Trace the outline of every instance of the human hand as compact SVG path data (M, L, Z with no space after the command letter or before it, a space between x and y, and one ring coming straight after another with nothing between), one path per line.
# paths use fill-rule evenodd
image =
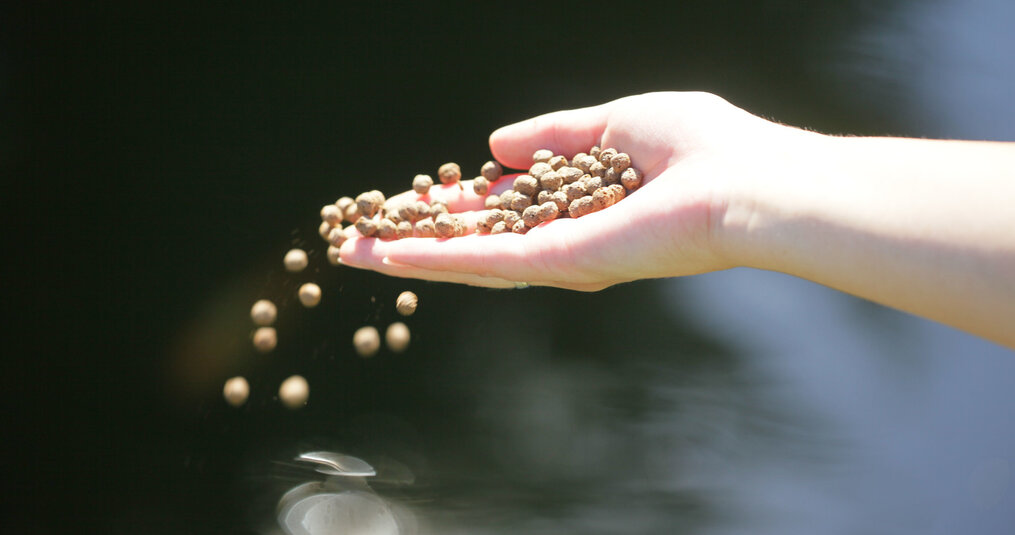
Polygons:
M631 280L694 274L737 266L743 261L725 240L724 219L729 204L765 176L775 177L788 151L788 140L805 132L762 120L708 93L653 93L621 99L595 107L552 113L499 129L490 136L491 153L508 168L529 169L534 151L543 147L569 157L597 145L629 153L633 165L644 172L643 185L620 202L604 210L575 219L559 219L538 225L526 234L472 235L448 239L412 238L389 241L361 237L348 240L340 248L341 262L395 276L508 288L520 283L592 291ZM483 203L466 181L464 192L457 185L432 187L428 197L447 200L451 212L463 213L472 224ZM495 193L510 188L515 175L507 175L491 187ZM409 190L399 196L419 198Z

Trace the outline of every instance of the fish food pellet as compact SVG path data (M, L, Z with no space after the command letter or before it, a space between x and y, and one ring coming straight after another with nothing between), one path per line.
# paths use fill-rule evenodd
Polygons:
M292 272L300 272L308 266L309 261L306 252L301 249L293 249L288 251L284 257L284 265L287 271Z
M474 192L478 195L487 195L489 188L489 182L484 176L478 176L473 179L473 186Z
M490 160L483 164L480 173L488 182L495 182L501 178L503 171L502 167L498 162Z
M240 407L246 402L249 396L249 385L246 379L240 375L229 379L225 383L223 389L223 397L228 404L234 407Z
M277 307L269 300L263 299L255 302L251 309L251 317L254 323L259 326L269 326L274 322L277 316Z
M397 233L397 224L390 219L384 218L379 222L376 235L379 239L386 240L390 240L395 238Z
M631 166L620 175L621 182L625 189L631 191L638 188L641 184L643 176L641 172Z
M428 217L417 222L414 227L414 237L436 237L436 231L433 219Z
M355 331L353 338L353 345L356 351L361 357L366 358L374 356L380 348L380 339L379 334L376 328L372 326L364 326Z
M284 406L289 409L298 409L306 405L309 395L309 386L305 378L299 375L293 375L283 381L279 388L278 395L279 399Z
M355 226L356 230L364 237L372 237L377 233L379 222L373 218L361 217L356 221Z
M343 220L342 210L336 204L329 204L322 207L320 214L322 221L332 226L336 226L341 224Z
M377 190L373 190L361 194L356 198L356 202L360 216L369 218L374 216L380 209L383 205L385 201L383 194Z
M399 314L403 316L411 316L416 311L418 303L418 297L412 291L404 291L397 296L396 301L396 309Z
M461 178L461 170L459 164L452 162L441 165L438 171L438 176L442 184L453 184L459 182Z
M389 349L393 352L399 353L405 351L408 347L411 335L408 327L403 322L396 322L388 326L385 335L385 341Z
M253 345L259 352L266 353L271 351L277 346L277 331L272 327L261 327L256 329L253 335Z
M329 246L326 254L329 264L336 266L340 264L340 248L335 246Z
M441 213L435 218L434 223L436 237L441 238L449 238L454 237L456 230L454 220L450 213Z
M520 175L514 180L513 187L514 191L523 195L532 196L538 192L539 183L536 177L528 175Z
M298 289L298 297L302 305L308 308L316 307L320 303L322 294L321 289L317 284L311 283L305 283Z
M322 221L318 229L319 234L324 240L328 240L329 234L332 228L341 228L339 227L334 227L326 221Z
M536 205L532 205L525 209L522 214L522 220L526 226L530 228L538 225L541 221L539 216L540 210L540 206Z
M494 160L486 161L472 181L473 192L482 199L485 212L476 214L475 233L496 234L511 231L524 234L531 228L558 218L577 218L609 207L625 198L625 194L641 186L644 180L641 172L634 167L630 155L611 147L592 146L587 152L579 152L569 158L567 154L554 154L550 149L540 149L533 153L533 162L527 171L515 177L510 188L498 194L492 192L494 182L503 178L504 168ZM344 197L322 209L322 221L319 232L330 245L327 255L329 263L340 264L338 246L351 237L375 237L386 240L401 239L410 237L447 239L466 235L469 228L463 215L449 212L447 200L426 197L435 181L430 175L416 174L413 180L413 191L420 196L414 199L403 194L387 200L379 190L366 191L355 198ZM453 161L440 166L437 176L442 184L457 183L463 191L461 167Z
M421 195L425 195L428 193L434 182L431 176L424 174L418 174L413 178L412 187L415 192Z
M347 239L347 235L345 230L341 227L335 227L331 229L326 238L330 245L337 247L340 247Z

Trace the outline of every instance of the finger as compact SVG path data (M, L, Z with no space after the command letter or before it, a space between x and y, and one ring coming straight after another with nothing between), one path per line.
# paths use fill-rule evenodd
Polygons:
M528 169L532 164L532 154L539 149L550 149L556 154L561 154L570 157L579 152L585 151L600 142L606 126L609 111L608 104L598 106L550 113L500 128L491 134L489 142L492 152L496 159L509 167L520 169Z
M373 270L387 275L405 278L413 278L441 282L450 282L490 288L517 288L529 286L554 287L588 292L600 290L610 285L599 282L576 282L568 280L510 280L499 277L475 274L469 271L444 271L424 268L397 262L386 255L387 246L394 242L386 242L373 238L361 238L356 240L349 240L343 247L340 263L349 267ZM411 240L420 243L428 243L431 247L437 243L460 242L463 238L444 240L432 238L412 238L398 241L403 243Z
M445 240L402 240L386 242L367 254L386 257L395 263L433 271L467 273L516 281L557 286L562 286L561 281L572 284L591 282L583 278L585 271L580 261L575 259L575 237L574 225L579 224L578 220L564 219L542 224L525 235L513 233L490 235L473 235Z
M431 186L427 194L421 195L412 190L405 191L390 198L387 202L396 203L411 200L422 200L429 203L433 200L441 200L447 203L449 211L453 213L484 209L486 195L479 195L475 193L472 180L463 180L458 184L443 184ZM490 184L488 194L499 194L511 188L514 180L519 174L516 173L502 176L502 178Z
M361 238L350 240L343 245L343 253L340 257L340 263L351 267L376 271L386 275L404 278L413 278L441 282L450 282L490 288L517 288L516 282L494 277L486 277L470 273L446 272L431 270L397 263L382 255L377 253L376 249L383 247L385 242L372 238ZM432 238L410 238L406 240L417 240L436 241Z

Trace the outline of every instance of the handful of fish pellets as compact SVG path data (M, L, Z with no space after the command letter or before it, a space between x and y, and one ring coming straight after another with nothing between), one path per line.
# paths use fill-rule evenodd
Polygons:
M484 211L479 214L475 229L479 234L496 234L510 231L523 234L539 224L563 217L576 218L605 209L622 200L641 185L644 175L633 166L629 155L612 148L594 146L587 153L581 152L569 158L546 149L537 150L533 155L533 165L524 173L515 178L511 188L497 195L490 194L491 185L502 177L504 168L496 161L487 161L472 182L474 193L484 197ZM464 235L469 231L462 215L449 213L444 201L412 199L395 202L386 199L380 191L374 190L360 194L354 201L348 196L322 208L320 234L330 245L327 255L330 263L338 265L339 247L350 236L349 231L353 227L362 236L390 240L411 237L451 238ZM461 184L462 171L459 165L452 162L441 166L436 173L442 184ZM412 182L412 190L420 196L427 195L434 182L429 174L417 174Z

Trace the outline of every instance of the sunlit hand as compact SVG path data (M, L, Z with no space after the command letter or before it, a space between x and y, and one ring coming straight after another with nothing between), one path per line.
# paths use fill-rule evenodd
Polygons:
M489 139L493 156L508 168L527 169L532 163L532 153L541 147L569 157L598 145L629 153L633 165L644 172L644 184L616 205L576 219L559 219L538 225L526 234L473 235L447 239L415 238L387 241L371 238L351 238L341 248L342 263L391 275L493 287L514 287L520 283L593 291L626 281L700 273L739 265L735 251L728 250L723 242L722 223L726 206L742 185L778 168L769 162L785 156L788 139L803 132L765 121L707 93L655 93L624 98L599 106L548 114L496 130ZM428 197L448 200L450 212L463 213L472 225L484 203L466 180L464 191L456 185L432 187ZM491 187L496 193L510 188L515 175L507 175ZM399 196L426 199L409 190Z

